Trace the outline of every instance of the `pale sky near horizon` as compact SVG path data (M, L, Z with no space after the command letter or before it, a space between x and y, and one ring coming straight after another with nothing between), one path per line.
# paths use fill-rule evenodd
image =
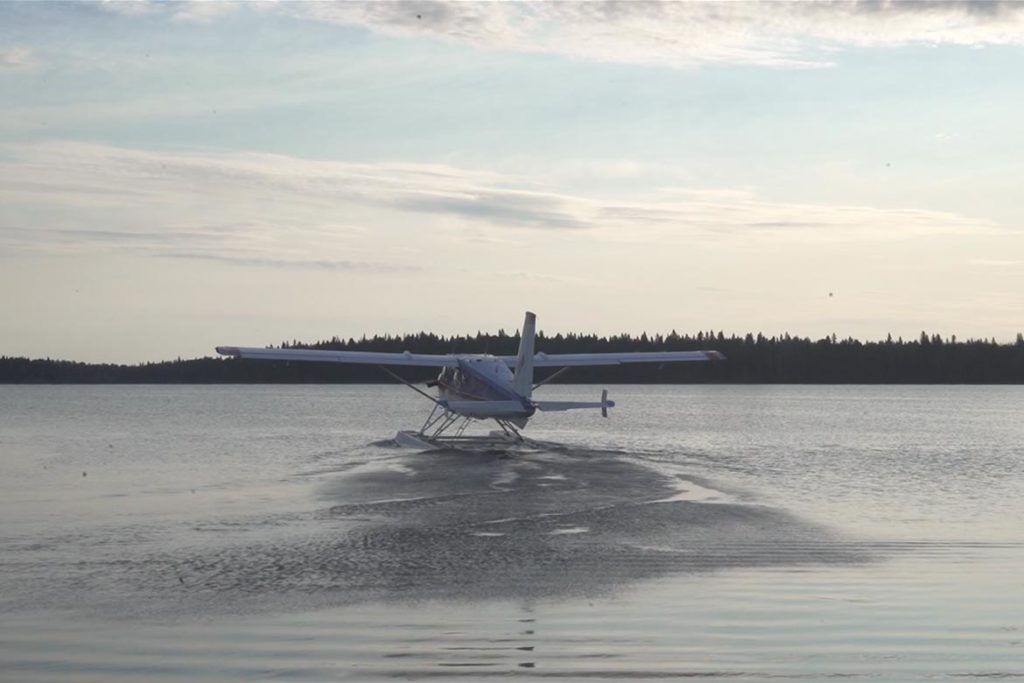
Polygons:
M0 3L0 355L129 362L210 355L217 344L248 345L427 330L445 334L518 329L524 310L534 310L545 332L752 332L873 339L934 333L1010 341L1024 326L1024 3L937 3L197 3Z

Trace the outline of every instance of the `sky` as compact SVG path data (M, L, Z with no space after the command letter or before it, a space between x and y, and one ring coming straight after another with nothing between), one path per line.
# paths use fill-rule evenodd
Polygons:
M877 339L935 334L1010 342L1024 327L1024 3L913 2L261 3L133 2L0 4L0 354L97 362L137 362L212 355L214 345L261 345L426 330L446 334L519 329L525 309L535 311L544 332L651 333L715 331Z

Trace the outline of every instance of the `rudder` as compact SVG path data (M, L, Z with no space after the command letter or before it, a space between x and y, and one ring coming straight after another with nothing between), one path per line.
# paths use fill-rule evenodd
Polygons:
M522 330L520 344L513 379L513 388L521 397L530 398L532 393L535 332L536 315L531 312L526 312Z

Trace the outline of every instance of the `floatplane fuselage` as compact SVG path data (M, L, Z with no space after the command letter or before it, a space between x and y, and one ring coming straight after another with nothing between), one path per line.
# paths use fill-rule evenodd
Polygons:
M459 439L470 421L492 419L501 427L503 436L522 441L519 431L537 411L562 411L580 409L600 409L605 417L614 404L603 390L600 401L554 401L534 400L532 391L572 366L620 365L624 363L700 361L724 360L724 356L716 351L555 354L534 353L536 315L527 311L524 322L517 356L503 356L468 354L435 354L389 353L303 349L276 349L241 347L216 347L219 354L249 359L374 364L434 402L434 408L418 432L399 432L399 440L412 441L414 445L435 446L447 439ZM386 366L425 366L441 368L439 376L426 386L436 389L437 398L407 382L390 370ZM534 368L562 368L539 384L534 384Z

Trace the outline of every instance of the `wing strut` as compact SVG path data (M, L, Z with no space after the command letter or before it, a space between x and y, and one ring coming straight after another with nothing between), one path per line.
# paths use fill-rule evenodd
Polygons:
M441 405L439 401L429 394L414 385L384 366L378 366L378 368L399 382L405 385L437 405Z
M531 389L535 389L553 380L568 371L571 368L567 366L560 369L550 375L541 381L535 384Z

